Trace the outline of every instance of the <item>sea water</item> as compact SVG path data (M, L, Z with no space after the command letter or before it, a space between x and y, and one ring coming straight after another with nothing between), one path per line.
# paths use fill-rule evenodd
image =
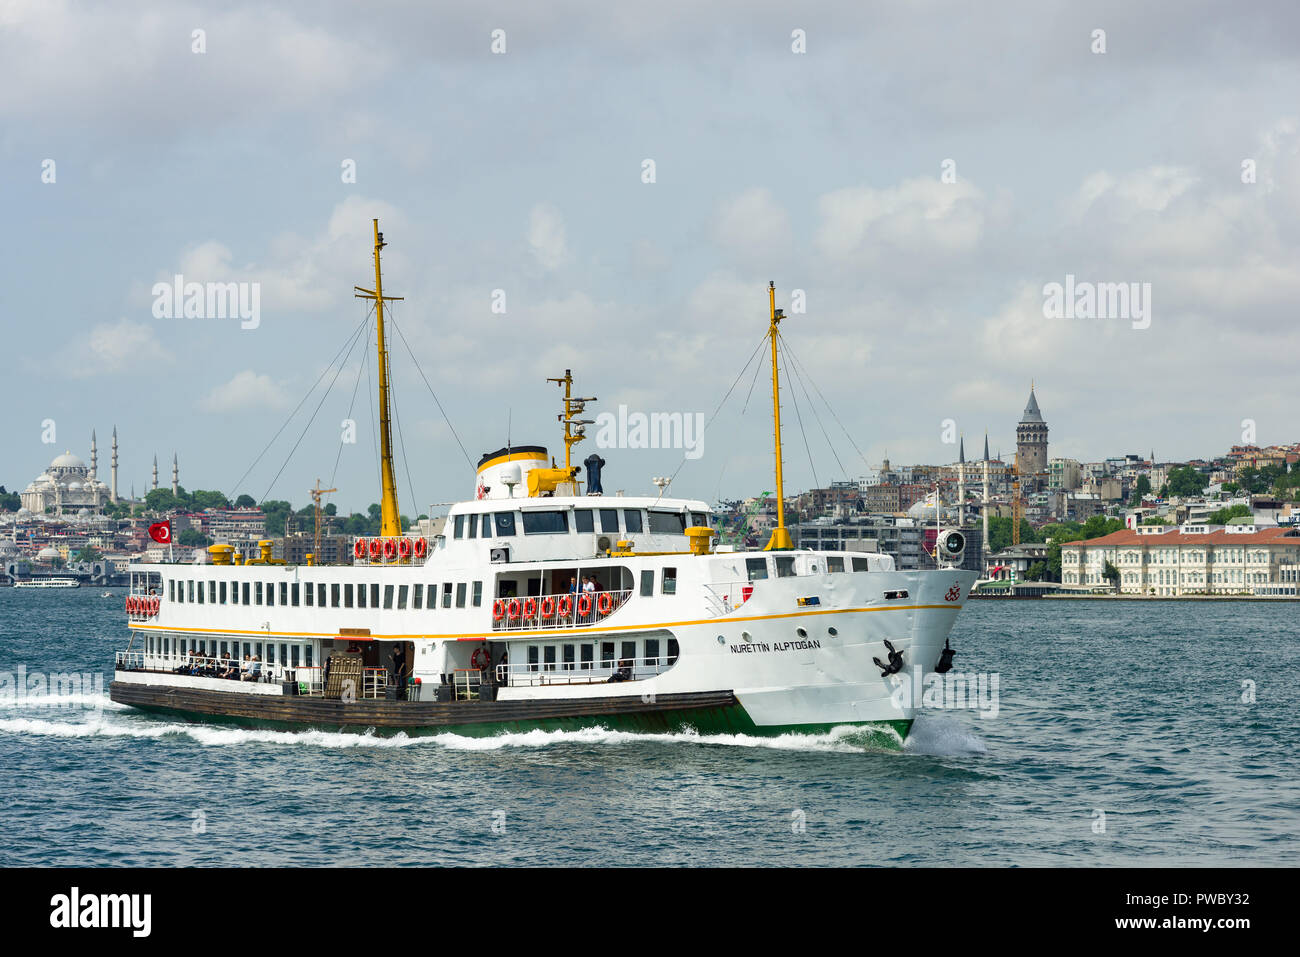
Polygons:
M921 714L902 752L874 749L848 729L812 736L641 734L602 730L508 734L490 738L255 731L147 716L107 701L113 653L126 645L121 589L0 593L0 769L0 864L7 865L900 865L1274 865L1294 863L1300 847L1300 680L1300 606L1294 603L1059 600L969 602L952 635L958 672L999 676L997 709L930 709ZM43 677L58 674L64 683L40 695Z

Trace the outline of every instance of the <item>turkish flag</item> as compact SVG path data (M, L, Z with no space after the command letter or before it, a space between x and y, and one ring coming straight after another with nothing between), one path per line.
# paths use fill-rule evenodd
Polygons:
M170 544L172 540L170 521L155 523L150 525L148 531L150 536L154 541L165 544Z

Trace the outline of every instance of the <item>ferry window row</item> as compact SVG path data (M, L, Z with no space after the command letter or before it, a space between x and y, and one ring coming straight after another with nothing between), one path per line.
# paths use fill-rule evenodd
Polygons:
M657 667L674 665L679 655L679 647L676 638L668 638L665 642L655 637L641 640L609 641L600 642L531 644L527 646L527 667L529 672L612 670L622 662L635 662L638 666Z
M655 534L684 534L688 523L688 513L663 510L620 509L616 508L581 509L531 510L519 512L524 535L560 534L601 532L609 534L649 532ZM515 536L517 527L514 511L476 514L456 514L452 519L454 539L466 539ZM708 526L709 514L692 511L689 515L689 525Z
M300 607L383 609L392 610L452 608L477 607L482 606L483 582L403 584L356 583L234 582L172 579L168 581L168 601L180 603L281 606Z
M228 654L239 660L255 655L262 664L279 664L292 667L313 667L313 647L308 643L249 641L185 638L173 638L169 636L146 635L145 640L145 654L183 657L193 652L200 657L215 658Z

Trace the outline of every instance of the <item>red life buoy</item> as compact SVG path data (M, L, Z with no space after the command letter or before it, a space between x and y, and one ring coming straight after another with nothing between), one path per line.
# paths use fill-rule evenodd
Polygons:
M358 539L354 544L354 558L361 559L366 556L366 545L364 539Z
M412 543L410 539L404 537L398 540L398 555L404 560L409 559L412 552Z
M523 616L528 619L532 619L536 617L537 609L537 599L533 597L528 597L523 604Z
M503 618L505 614L505 602L499 599L493 601L493 616L494 620L499 620Z
M150 606L149 610L151 615L156 615L159 609L160 603L160 599L156 597L150 599Z
M427 552L427 542L425 538L422 537L415 540L414 547L414 553L417 558L424 558Z
M382 550L382 543L379 538L369 539L369 554L372 560L379 558Z
M613 600L610 592L601 592L598 599L598 608L601 615L607 615L612 611L613 605Z
M518 619L520 616L521 607L518 599L510 599L508 606L508 617L512 620Z
M383 555L386 560L391 560L397 555L397 545L394 539L387 538L383 540Z
M569 616L572 610L572 598L568 595L564 595L559 599L557 613L561 617L565 617Z
M125 600L124 608L127 613L130 613L131 609L131 598L129 595Z
M592 600L589 594L584 593L578 598L577 608L579 614L585 616L590 613L592 605Z
M472 667L481 671L487 669L491 663L491 657L485 646L481 646L476 649L471 658L471 663Z
M556 599L552 596L545 596L540 603L540 610L542 618L549 618L553 617L556 609Z

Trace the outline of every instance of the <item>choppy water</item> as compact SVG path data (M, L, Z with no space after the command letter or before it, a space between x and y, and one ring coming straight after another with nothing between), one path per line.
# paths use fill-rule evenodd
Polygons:
M0 864L123 865L605 864L1228 865L1293 864L1300 847L1300 791L1296 773L1300 720L1300 604L983 601L968 604L953 635L959 670L1000 674L998 715L953 710L923 715L902 754L865 750L842 735L775 738L582 732L515 734L489 739L241 731L147 717L66 687L57 699L0 700ZM113 652L123 644L122 593L87 589L63 592L0 591L0 673L98 672L107 688ZM1255 703L1242 702L1245 681L1255 682Z

